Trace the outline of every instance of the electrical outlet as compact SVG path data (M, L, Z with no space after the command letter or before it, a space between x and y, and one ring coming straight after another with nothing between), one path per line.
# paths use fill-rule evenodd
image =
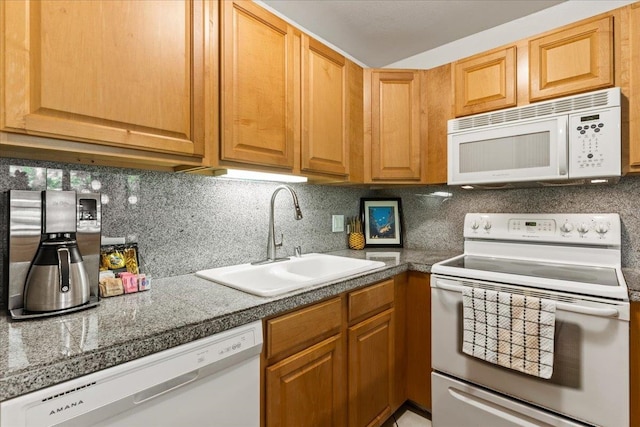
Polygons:
M344 215L332 215L332 232L344 232Z

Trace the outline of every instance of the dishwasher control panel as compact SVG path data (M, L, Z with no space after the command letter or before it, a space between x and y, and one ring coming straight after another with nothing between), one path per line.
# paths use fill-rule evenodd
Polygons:
M231 356L255 345L256 343L255 334L255 330L249 330L239 334L215 343L208 347L197 353L198 357L197 363L208 363L222 359Z

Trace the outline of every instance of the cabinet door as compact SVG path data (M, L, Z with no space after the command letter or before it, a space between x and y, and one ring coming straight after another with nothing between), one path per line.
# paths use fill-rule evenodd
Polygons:
M447 184L447 138L448 134L447 121L454 117L452 78L452 64L446 64L422 72L424 76L422 93L423 105L427 114L427 130L426 149L422 146L426 153L426 184Z
M530 100L535 101L613 86L614 82L613 63L613 19L611 15L594 21L568 27L561 30L529 41L529 68Z
M640 425L640 410L638 403L640 400L640 302L631 302L630 339L630 403L630 426Z
M225 160L279 167L287 169L293 169L294 119L294 85L295 61L300 59L294 49L294 30L289 24L250 1L222 1L222 43L221 86L222 98L221 119L222 129L221 158Z
M477 55L454 63L455 73L455 110L456 117L490 111L502 108L516 106L516 47L512 46Z
M629 81L630 83L628 100L629 104L628 112L629 116L629 121L628 138L622 138L628 140L629 145L628 154L628 164L631 173L640 171L640 3L633 3L629 8L629 19L628 24L630 40ZM627 165L623 164L623 167Z
M375 181L386 180L402 180L419 181L421 177L420 93L420 76L418 71L386 71L378 70L372 72L371 85L371 145L370 149L371 163L371 179Z
M339 334L271 366L266 369L266 427L278 427L282 426L295 427L338 426L343 425L343 390L342 335Z
M347 67L345 58L341 55L315 40L303 34L302 39L302 126L301 167L303 171L307 171L343 175L348 174L347 103Z
M406 327L407 362L407 392L408 398L422 407L431 410L431 306L430 275L413 271L409 273L407 286Z
M349 405L349 426L357 427L378 425L391 415L391 396L393 383L394 361L394 337L392 316L393 308L349 328L348 335L349 370L348 375Z
M87 141L96 144L199 156L204 153L203 59L205 18L203 1L155 0L133 2L124 0L102 1L2 1L4 61L1 79L4 91L1 125L3 130L75 140Z

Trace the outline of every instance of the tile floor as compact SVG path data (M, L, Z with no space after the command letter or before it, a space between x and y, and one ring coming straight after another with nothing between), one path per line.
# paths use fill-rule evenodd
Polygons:
M404 405L391 417L384 423L382 427L431 427L430 415L428 412L424 412L410 405Z

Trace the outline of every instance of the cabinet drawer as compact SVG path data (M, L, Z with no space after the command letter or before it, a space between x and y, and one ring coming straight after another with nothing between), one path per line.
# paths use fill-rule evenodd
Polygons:
M276 356L285 356L322 340L338 332L342 322L340 298L335 298L328 301L322 302L270 320L266 321L267 340L267 359Z
M368 287L364 289L352 292L348 294L348 320L350 323L354 321L381 311L389 307L393 304L394 296L394 281L391 279Z

